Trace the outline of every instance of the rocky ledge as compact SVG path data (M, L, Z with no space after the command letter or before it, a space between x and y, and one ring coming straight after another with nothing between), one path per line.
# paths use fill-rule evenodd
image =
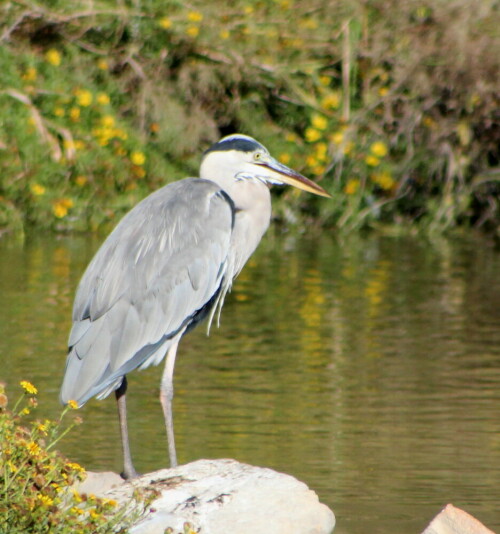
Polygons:
M155 489L159 493L149 508L149 512L130 530L130 534L163 534L169 526L176 532L183 532L183 524L189 522L193 529L201 534L219 534L223 533L248 534L288 534L292 532L303 534L331 534L335 525L335 516L327 506L319 502L317 495L304 484L293 477L266 468L256 467L228 459L224 460L201 460L184 465L147 474L127 483L114 473L88 473L87 479L79 485L78 491L115 500L123 504L130 503L135 489Z

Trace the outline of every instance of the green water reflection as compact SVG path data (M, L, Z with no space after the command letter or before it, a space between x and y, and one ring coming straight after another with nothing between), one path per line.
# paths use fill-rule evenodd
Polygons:
M500 295L500 254L475 236L458 241L430 242L413 238L354 237L340 244L331 237L297 238L269 234L241 275L225 305L221 328L207 338L203 326L189 335L181 344L175 378L175 411L177 443L181 463L204 457L228 457L285 471L305 481L336 512L340 534L420 532L445 503L451 502L468 510L493 529L500 527ZM82 272L100 242L97 238L38 236L21 243L0 240L0 336L1 378L12 388L22 379L31 380L40 389L40 415L53 417L60 412L57 397L63 370L74 290ZM129 407L133 454L139 471L154 470L168 465L163 423L157 398L161 369L155 368L129 376ZM102 402L91 401L80 411L85 423L63 442L63 451L90 469L121 469L121 456L113 398Z

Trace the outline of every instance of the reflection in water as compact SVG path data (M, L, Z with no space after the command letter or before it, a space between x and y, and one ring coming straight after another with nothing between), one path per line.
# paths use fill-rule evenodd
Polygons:
M288 472L307 482L337 514L339 534L420 532L446 502L463 507L491 528L500 527L500 426L498 406L500 396L500 254L478 239L432 243L411 238L351 238L340 245L329 236L313 239L268 236L237 281L223 311L221 328L207 338L202 326L182 341L175 375L176 395L174 406L179 455L182 462L204 457L227 457ZM62 377L73 295L80 275L100 243L94 237L35 237L22 244L0 241L0 292L2 296L0 323L1 378L12 390L21 379L31 380L40 389L40 416L54 417L60 412L57 397ZM161 368L130 374L129 408L133 454L139 470L145 471L167 466L167 448L158 396ZM63 444L64 452L91 469L122 469L114 399L102 402L90 401L80 413L85 421Z

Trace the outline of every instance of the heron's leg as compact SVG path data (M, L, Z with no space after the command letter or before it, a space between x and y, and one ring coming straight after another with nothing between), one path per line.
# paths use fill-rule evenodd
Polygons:
M119 388L114 392L117 400L118 412L123 454L124 467L122 475L123 479L131 479L137 477L138 475L133 465L131 456L128 433L126 406L126 400L127 380L125 375Z
M167 434L170 463L171 467L177 466L177 460L175 444L172 408L172 403L174 394L173 383L173 376L176 354L179 341L178 339L167 351L165 367L162 377L160 391L160 400L163 410Z

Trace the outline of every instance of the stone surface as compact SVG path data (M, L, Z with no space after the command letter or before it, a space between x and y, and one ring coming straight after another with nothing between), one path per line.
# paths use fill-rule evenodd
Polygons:
M291 476L268 469L243 464L233 460L200 460L189 464L144 475L130 482L119 481L116 475L94 473L78 487L80 492L93 493L98 496L114 499L122 503L129 502L135 487L154 487L161 494L150 506L151 511L130 530L130 534L163 534L166 527L172 527L175 532L183 532L183 524L188 521L195 530L201 534L283 534L329 534L334 530L335 520L333 512L318 500L317 495L304 484Z
M494 534L494 532L487 528L479 521L464 511L455 507L451 504L448 504L432 521L422 534Z

